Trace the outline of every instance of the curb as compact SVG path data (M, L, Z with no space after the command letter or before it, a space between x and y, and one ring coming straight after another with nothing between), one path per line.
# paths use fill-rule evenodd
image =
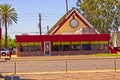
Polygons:
M56 74L62 73L66 73L66 71L50 71L46 72L31 72L33 73L27 72L19 72L15 74L11 72L5 73L0 73L3 75L24 75L27 74L25 75L30 74L32 75L37 74L54 74L58 73ZM91 73L102 72L100 73L105 72L114 72L116 71L114 70L83 70L79 71L67 71L67 73ZM120 72L120 70L118 70L115 72Z

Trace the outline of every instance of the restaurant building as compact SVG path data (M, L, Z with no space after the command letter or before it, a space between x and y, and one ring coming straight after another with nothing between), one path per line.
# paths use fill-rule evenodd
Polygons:
M109 51L109 45L110 35L108 34L101 34L85 19L76 9L72 9L64 15L60 19L45 35L16 35L17 53L18 56L38 56L55 55L78 55L85 54L102 53L108 53Z

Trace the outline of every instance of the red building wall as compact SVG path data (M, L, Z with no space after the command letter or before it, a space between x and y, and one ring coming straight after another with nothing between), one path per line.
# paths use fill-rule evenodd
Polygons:
M90 41L88 42L92 41L107 41L109 46L110 35L108 34L86 34L84 35L17 35L16 38L17 43L18 55L21 56L35 56L33 55L39 56L37 55L41 56L39 55L43 56L44 54L44 42L48 42L47 41L51 43L54 42L71 42L69 43L74 42ZM20 43L21 43L23 42L27 42L25 43L30 42L41 42L42 46L42 50L39 52L19 52ZM51 48L52 53L51 51L51 55L73 55L78 54L76 55L81 54L85 54L83 53L88 54L95 52L96 52L96 51L92 50L93 51L84 51L86 50L82 51L83 50L77 51L52 51L52 50ZM51 46L52 48L52 43ZM97 53L98 52L99 52L98 50Z
M66 42L70 41L68 42L74 41L72 42L77 41L109 41L110 39L110 35L108 34L83 34L85 35L81 34L83 35L17 35L16 38L17 42L40 42L49 41L53 42L54 41L58 41L62 42L65 41L63 42L68 41Z

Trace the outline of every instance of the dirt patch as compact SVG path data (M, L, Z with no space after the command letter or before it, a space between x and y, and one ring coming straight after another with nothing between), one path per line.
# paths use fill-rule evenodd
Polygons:
M31 74L24 75L20 75L20 77L22 80L26 79L31 80L120 80L120 72L86 72L82 73L63 73L49 74L37 74L33 75L35 74L29 75Z

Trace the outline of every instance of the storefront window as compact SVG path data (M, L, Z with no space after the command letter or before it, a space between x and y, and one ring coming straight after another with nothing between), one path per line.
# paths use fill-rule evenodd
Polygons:
M29 52L33 52L34 50L34 43L32 42L28 42L27 47L27 51Z
M72 50L78 51L77 50L79 51L81 48L80 42L72 42Z
M90 42L91 46L91 49L94 50L98 50L99 46L99 41L92 41Z
M41 51L41 42L27 42L29 43L25 42L24 43L20 43L20 52L34 52L32 51L36 52Z
M55 51L59 51L63 48L61 48L61 43L59 42L53 42L52 45L52 50Z
M82 48L82 50L91 50L91 44L89 44L89 41L83 41L81 42Z
M100 41L99 43L100 45L99 49L102 50L107 50L108 48L108 41Z
M70 42L53 42L52 45L52 50L55 51L70 51Z
M92 50L107 50L108 48L108 41L92 41L90 42Z
M21 44L20 42L20 52L26 52L27 50L27 43L26 42L22 42Z
M62 42L62 47L63 51L70 51L70 42Z
M35 52L38 52L42 50L42 47L41 42L35 42L34 49Z

